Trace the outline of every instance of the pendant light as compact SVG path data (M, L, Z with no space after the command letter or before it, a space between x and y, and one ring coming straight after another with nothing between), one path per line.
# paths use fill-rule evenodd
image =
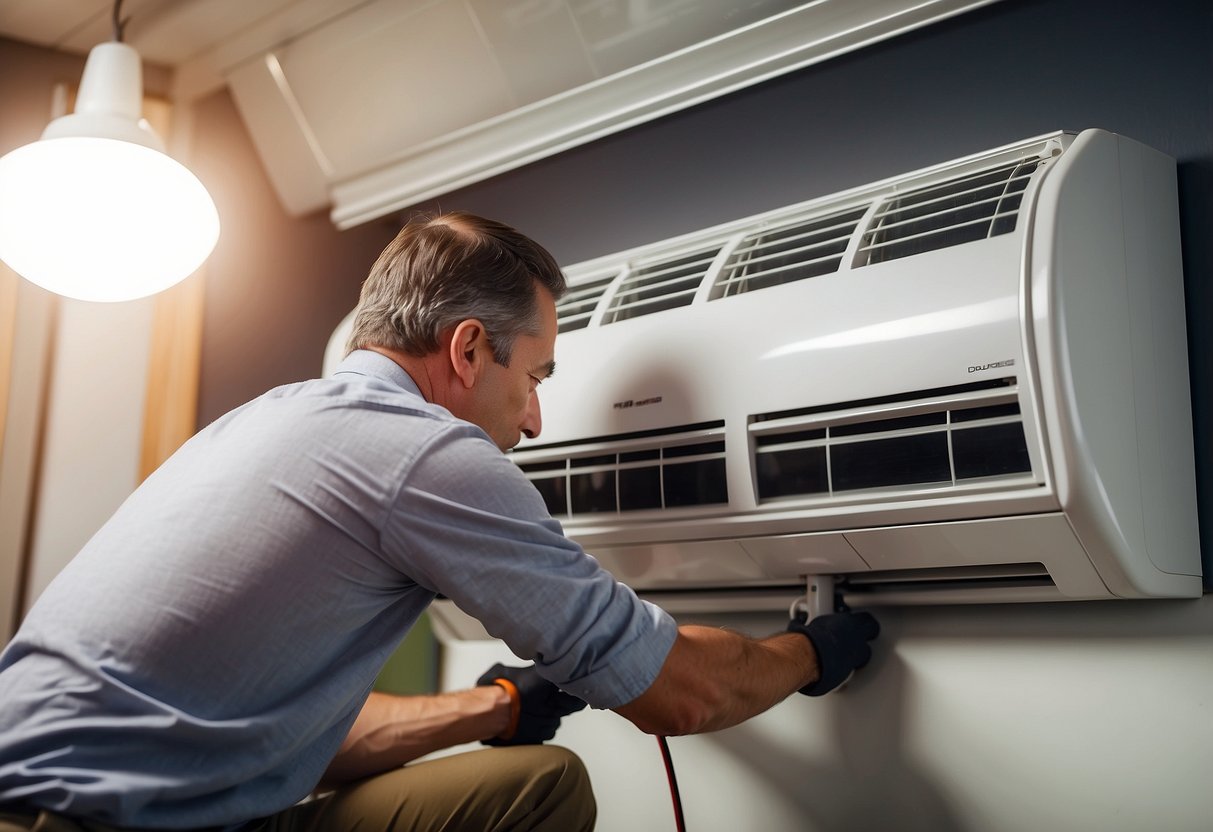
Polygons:
M124 22L119 20L121 0L113 6L114 41L95 46L87 57L74 112L51 121L39 140L0 157L0 259L24 278L57 294L88 301L123 301L154 294L184 279L198 268L214 248L219 232L219 219L212 199L200 181L187 169L164 152L164 144L142 117L142 74L138 51L121 42Z

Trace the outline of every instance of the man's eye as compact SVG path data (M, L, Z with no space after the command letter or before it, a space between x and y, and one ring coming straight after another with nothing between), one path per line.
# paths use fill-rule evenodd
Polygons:
M537 388L542 382L544 380L532 374L528 373L528 375L534 383Z

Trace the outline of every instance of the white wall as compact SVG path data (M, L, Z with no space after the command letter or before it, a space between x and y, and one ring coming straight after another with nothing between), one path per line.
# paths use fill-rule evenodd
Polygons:
M1022 832L1042 830L1206 830L1213 826L1213 597L1192 601L1141 601L877 610L883 629L872 664L843 691L817 700L797 695L748 723L716 734L670 739L687 821L693 832L887 830ZM582 712L567 719L558 740L581 754L592 774L600 804L600 832L674 829L669 797L657 742L610 712ZM466 641L443 647L443 686L468 686L495 661L512 659L497 642ZM778 617L751 617L717 621L756 635L783 628Z
M0 332L0 339L11 339L11 360L7 369L6 401L0 401L0 408L8 407L3 415L3 434L0 438L0 641L7 642L21 613L18 586L23 578L28 526L33 498L31 485L37 471L39 442L55 307L53 296L19 277L0 263L0 282L5 282L6 300L12 304L4 324L12 329Z
M26 609L137 485L152 318L152 299L106 304L62 299L52 354L42 459L30 543L30 568L26 585Z
M13 618L24 614L48 584L137 485L152 314L151 300L106 305L55 298L22 280L18 290L9 409L0 467L0 602L0 635L7 642Z

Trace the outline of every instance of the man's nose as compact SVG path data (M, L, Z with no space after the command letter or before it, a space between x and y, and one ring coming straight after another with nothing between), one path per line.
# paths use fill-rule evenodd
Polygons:
M532 391L527 406L521 426L522 433L528 438L535 438L540 434L542 425L541 411L538 393L537 391Z

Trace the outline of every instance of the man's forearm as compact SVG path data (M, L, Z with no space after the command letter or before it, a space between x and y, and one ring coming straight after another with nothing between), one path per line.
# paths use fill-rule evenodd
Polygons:
M424 696L397 696L381 693L372 693L323 777L324 783L339 783L361 778L394 768L436 750L496 736L506 729L509 719L509 695L500 686L492 685L455 692Z
M658 677L644 694L616 711L648 733L670 735L697 733L722 729L739 723L766 710L803 686L816 680L819 673L815 652L807 639L796 633L783 633L758 641L730 631L698 626L683 626Z

